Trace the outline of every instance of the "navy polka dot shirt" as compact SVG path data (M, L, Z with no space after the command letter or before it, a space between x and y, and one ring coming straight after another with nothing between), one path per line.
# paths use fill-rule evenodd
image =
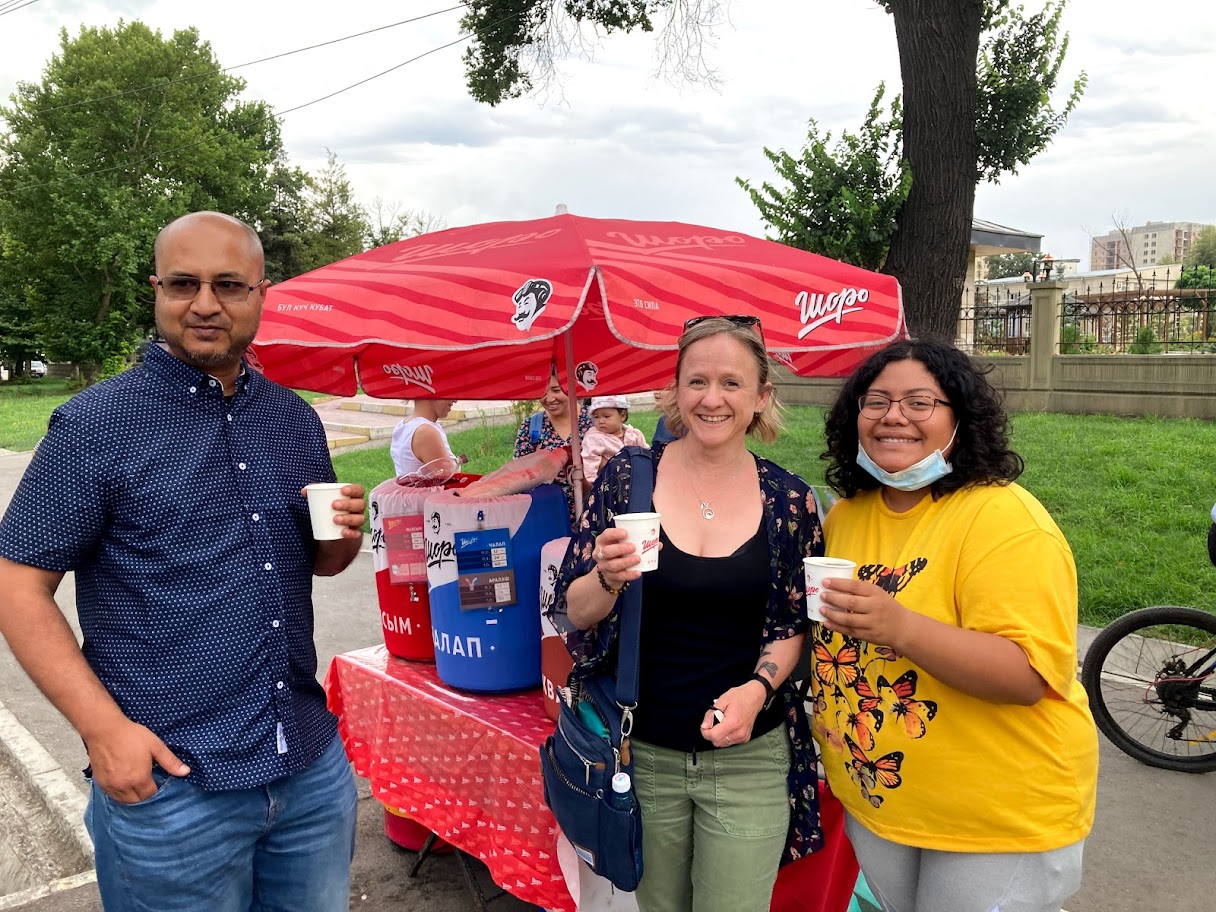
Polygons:
M331 743L337 728L316 678L311 585L315 550L305 498L298 492L307 483L335 480L319 417L295 394L246 369L226 402L220 383L155 345L149 347L145 363L86 390L57 409L0 527L0 554L12 561L53 571L75 571L83 653L127 717L152 729L192 770L188 779L210 790L259 786L303 769Z

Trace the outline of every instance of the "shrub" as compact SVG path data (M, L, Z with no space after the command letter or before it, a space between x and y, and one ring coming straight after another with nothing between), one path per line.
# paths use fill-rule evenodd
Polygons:
M1065 323L1062 327L1060 341L1060 354L1086 354L1094 352L1096 337L1091 334L1082 334L1079 326L1074 323Z
M1136 354L1155 354L1163 351L1164 346L1156 341L1157 337L1152 325L1145 325L1137 331L1134 342L1129 348L1129 353Z

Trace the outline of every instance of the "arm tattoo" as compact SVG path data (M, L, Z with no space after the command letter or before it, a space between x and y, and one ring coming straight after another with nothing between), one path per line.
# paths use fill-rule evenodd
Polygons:
M778 667L775 662L767 661L764 659L771 654L770 650L765 647L760 656L756 671L766 673L770 679L775 680L778 674Z

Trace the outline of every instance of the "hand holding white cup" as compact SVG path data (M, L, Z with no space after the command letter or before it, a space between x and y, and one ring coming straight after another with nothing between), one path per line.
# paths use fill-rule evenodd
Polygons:
M660 521L661 517L659 513L651 512L617 514L614 518L615 527L626 530L627 541L633 543L641 561L634 569L645 572L657 569L660 546L659 539Z
M308 501L313 537L317 541L325 541L341 539L347 526L339 524L334 520L343 512L334 508L334 502L343 497L342 489L346 486L338 481L331 483L313 483L305 486L304 491Z
M823 622L822 606L823 580L827 578L853 578L856 568L856 563L850 560L830 557L808 557L803 559L806 582L806 599L809 619L814 622Z

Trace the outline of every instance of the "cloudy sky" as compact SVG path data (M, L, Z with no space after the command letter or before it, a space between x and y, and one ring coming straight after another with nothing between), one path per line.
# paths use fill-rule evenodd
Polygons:
M561 83L547 93L489 108L467 99L458 43L347 92L284 117L283 133L291 159L311 171L321 167L328 148L336 152L365 203L376 197L440 216L450 225L547 216L560 201L577 214L688 221L762 235L764 226L734 176L760 181L773 176L761 148L801 149L809 117L834 133L857 127L879 81L898 91L899 71L892 19L870 0L736 0L728 4L707 57L719 76L720 88L675 87L654 75L657 48L650 35L612 37L589 58L575 56L561 63ZM1212 161L1216 159L1216 123L1211 104L1212 49L1216 44L1216 1L1167 0L1149 7L1141 0L1071 0L1063 21L1072 39L1064 71L1068 82L1084 69L1090 84L1081 104L1052 146L1018 174L979 188L975 216L1044 235L1043 250L1088 264L1088 235L1107 232L1114 216L1132 225L1151 219L1216 222ZM205 3L146 0L39 0L3 13L10 0L0 0L0 97L7 98L19 80L35 81L58 46L58 31L137 18L166 33L196 25L227 67L454 6L457 0L346 0L322 3L311 0L209 0ZM278 111L298 106L458 39L458 10L290 57L239 69L249 97L267 99Z

